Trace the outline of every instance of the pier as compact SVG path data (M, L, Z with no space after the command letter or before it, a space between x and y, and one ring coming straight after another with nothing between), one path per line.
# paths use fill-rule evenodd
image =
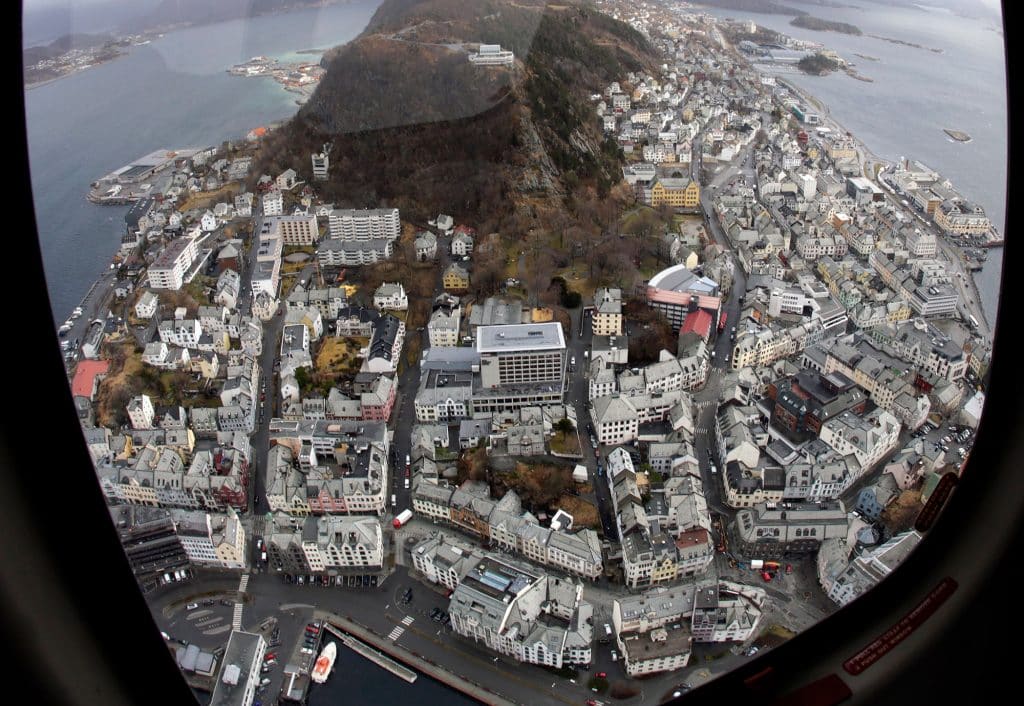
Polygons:
M339 630L329 623L325 623L325 629L335 636L345 645L364 657L409 683L414 683L418 676L415 672L407 668L355 638Z
M426 675L478 701L495 706L514 706L514 702L498 694L490 688L483 686L453 672L444 666L428 659L424 656L410 651L386 639L354 621L349 617L325 611L315 611L314 617L324 622L335 636L342 632L372 646L377 652L386 653L394 660L398 660Z

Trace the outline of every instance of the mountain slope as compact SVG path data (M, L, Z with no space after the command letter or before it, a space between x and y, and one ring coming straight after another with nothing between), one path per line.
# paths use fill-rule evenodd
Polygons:
M289 165L309 177L309 153L326 141L333 143L330 181L321 187L329 199L354 206L397 205L409 218L424 219L440 211L479 221L497 221L527 200L557 203L577 187L593 186L604 192L620 179L618 146L604 140L589 96L631 71L653 71L658 59L649 43L636 31L579 2L547 8L536 0L389 0L380 7L361 37L325 57L327 72L314 95L287 126L270 138L260 168L269 173ZM517 53L514 67L473 66L467 57L481 43L499 43Z

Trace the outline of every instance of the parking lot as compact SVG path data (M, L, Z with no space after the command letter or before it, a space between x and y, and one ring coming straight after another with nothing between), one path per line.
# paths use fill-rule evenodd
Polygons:
M963 461L972 446L974 434L972 429L966 426L946 423L937 425L930 421L912 434L913 438L922 439L932 451L942 450L946 456L946 462L955 464Z
M366 588L376 588L380 580L379 576L375 574L341 575L334 576L326 575L294 575L286 573L282 575L286 582L298 585L329 587Z

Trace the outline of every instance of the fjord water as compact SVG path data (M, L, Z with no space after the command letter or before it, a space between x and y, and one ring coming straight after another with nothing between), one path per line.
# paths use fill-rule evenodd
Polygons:
M147 45L131 47L128 56L25 91L32 189L43 257L54 317L58 322L69 314L118 249L127 207L93 205L85 199L91 182L156 149L219 145L225 140L243 139L250 129L292 116L298 108L294 95L269 78L243 78L228 75L225 70L256 55L286 57L295 51L326 48L347 42L361 32L382 0L357 0L353 2L173 31ZM316 55L303 55L304 60L317 61Z
M856 70L874 82L858 81L840 71L822 78L793 71L782 76L828 105L829 114L880 157L893 161L902 156L920 161L944 174L962 194L983 206L992 221L1009 240L1016 234L1004 232L1007 164L1006 76L1001 28L992 20L962 17L943 9L926 6L896 7L861 1L858 6L832 7L786 3L821 18L854 24L862 30L862 36L801 29L788 24L793 16L743 12L716 8L697 8L717 17L747 20L798 39L820 42L857 66ZM1000 247L991 250L983 271L975 274L988 322L995 322L1003 253ZM970 143L958 143L943 133L943 128L963 130L973 137ZM868 34L918 44L920 48L891 43ZM878 60L863 59L858 53Z

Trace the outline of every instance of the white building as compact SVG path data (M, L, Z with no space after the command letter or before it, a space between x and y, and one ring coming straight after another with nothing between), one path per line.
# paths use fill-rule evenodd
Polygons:
M264 216L277 216L283 214L283 196L280 191L274 190L264 194L262 198Z
M139 430L152 429L155 412L151 399L148 395L142 394L131 399L127 406L127 410L132 427Z
M461 306L439 307L433 311L427 326L430 347L454 347L459 345L459 333L461 318Z
M465 574L451 596L449 610L454 632L480 643L496 652L510 656L522 662L559 668L568 664L589 664L591 660L591 644L593 640L592 605L582 600L583 585L569 579L553 576L512 562L491 557L482 557Z
M201 216L201 227L203 231L210 232L217 229L217 219L213 212L208 210Z
M463 232L459 232L454 235L451 242L451 254L462 257L472 253L474 242L473 237L467 233Z
M135 310L136 316L141 319L151 319L156 313L158 302L158 298L152 291L145 291L136 303Z
M329 158L330 144L325 144L321 153L313 153L311 157L312 163L312 171L314 179L321 181L327 180L329 168Z
M335 209L330 212L329 219L329 232L331 238L346 240L355 240L366 241L380 239L392 241L398 238L401 232L401 228L398 208L389 209Z
M261 682L261 670L266 652L267 644L261 635L237 630L231 632L223 655L220 668L213 689L210 703L227 706L252 706L257 690Z
M374 294L374 305L377 309L382 311L386 309L397 310L406 310L408 307L408 298L403 286L401 283L392 283L384 282L377 289Z
M827 589L828 596L840 606L844 606L873 587L900 565L920 541L922 537L918 532L912 530L895 536L879 547L869 550L854 558Z
M264 235L280 238L283 246L307 246L315 244L319 238L319 231L316 216L312 214L298 214L294 215L284 215L270 216L264 219L261 239Z
M171 510L171 516L174 521L177 535L186 554L191 562L196 565L229 570L246 569L246 537L244 528L234 508L228 507L225 514L214 514L191 511Z
M590 407L590 413L598 442L603 445L608 444L612 445L626 443L637 438L639 427L639 417L636 409L628 398L617 394L613 394L591 400Z
M480 44L478 53L471 53L468 60L475 65L493 66L500 65L512 65L514 62L514 52L506 50L501 50L500 45L494 45Z
M198 256L198 248L194 238L186 236L174 240L163 250L148 270L149 286L153 289L164 289L179 290L185 282L185 276L189 271Z

